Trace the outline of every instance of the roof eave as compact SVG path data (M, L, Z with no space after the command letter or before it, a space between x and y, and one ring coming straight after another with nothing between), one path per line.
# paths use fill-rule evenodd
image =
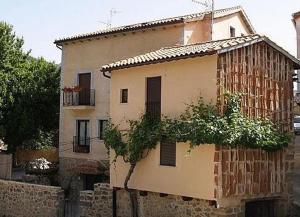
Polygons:
M184 23L184 19L178 19L180 20L175 20L163 23L161 23L145 26L137 27L129 29L123 29L115 31L105 33L101 33L101 32L90 35L85 35L79 36L75 38L64 39L60 40L60 39L54 41L54 44L62 46L64 43L71 42L81 40L85 40L94 38L99 37L103 37L111 35L123 33L127 32L131 32L141 30L152 29L152 28L165 26L177 24L182 24Z
M227 52L233 50L247 46L264 41L265 42L276 50L284 55L291 60L294 64L294 68L296 69L300 69L300 60L296 58L292 55L286 51L286 50L279 46L268 38L264 36L265 37L263 37L249 41L250 42L244 42L246 43L235 45L237 46L232 46L228 48L219 49L217 53L219 54Z
M191 58L206 56L211 55L217 54L217 51L211 51L203 53L205 52L203 52L194 54L189 54L175 57L171 57L163 59L156 60L147 62L136 63L132 64L127 64L127 65L111 67L103 68L99 71L103 72L111 72L115 70L117 70L129 68L140 66L157 64L160 63L169 62L173 61L186 59Z

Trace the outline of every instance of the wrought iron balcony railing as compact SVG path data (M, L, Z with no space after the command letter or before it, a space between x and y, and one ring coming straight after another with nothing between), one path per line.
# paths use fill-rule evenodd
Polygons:
M149 118L153 119L156 118L160 118L161 114L161 102L147 102L146 105L146 114Z
M66 106L95 106L95 90L93 89L81 89L83 90L75 91L74 90L68 91L64 90L63 93L63 105Z
M80 153L89 153L90 151L90 137L82 137L74 136L73 139L73 152Z

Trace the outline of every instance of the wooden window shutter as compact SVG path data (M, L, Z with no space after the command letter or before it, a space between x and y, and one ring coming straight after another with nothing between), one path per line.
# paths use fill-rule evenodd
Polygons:
M176 166L176 142L171 141L166 139L162 139L161 143L160 144L160 165L167 166Z

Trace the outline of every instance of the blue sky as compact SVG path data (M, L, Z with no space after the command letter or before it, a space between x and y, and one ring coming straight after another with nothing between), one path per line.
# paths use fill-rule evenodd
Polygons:
M37 57L42 56L48 60L52 60L58 63L60 62L60 51L54 46L53 41L60 37L95 31L106 27L100 21L108 21L110 8L115 8L121 12L114 16L112 24L114 26L124 25L156 19L181 15L202 11L205 9L201 6L191 2L192 0L120 0L16 0L0 0L0 20L5 21L13 25L18 35L24 37L26 50L32 49L32 55ZM230 7L240 5L244 8L257 32L266 35L293 54L296 54L296 34L291 19L291 14L300 10L300 0L240 0L215 0L216 8Z

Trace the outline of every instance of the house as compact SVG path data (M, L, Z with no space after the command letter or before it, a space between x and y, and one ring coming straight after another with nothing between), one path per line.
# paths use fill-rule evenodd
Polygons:
M293 14L292 15L292 20L296 30L297 48L297 57L300 58L300 11ZM299 104L300 102L300 90L299 75L298 77L297 90L295 96L295 100L297 104ZM298 114L300 113L298 105L296 105L295 108L296 113ZM298 72L299 74L299 71Z
M299 59L300 55L300 11L298 12L297 12L292 15L293 19L292 20L296 30L297 38L297 56Z
M206 41L256 33L242 7L233 7L214 11L213 37L211 33L211 12L205 12L141 23L108 29L80 35L59 39L54 42L58 48L62 50L61 73L60 128L60 149L59 153L60 161L60 173L62 177L62 185L66 189L77 190L74 197L78 197L78 190L94 188L92 183L106 179L104 170L108 170L108 158L107 151L104 145L102 135L110 113L110 81L100 71L101 66L118 60L145 53L169 46L184 45Z
M273 121L282 132L291 132L293 120L293 84L292 77L294 70L300 68L300 61L272 41L267 36L253 35L190 44L165 47L158 50L135 56L103 66L102 71L105 76L110 77L111 86L110 93L110 116L113 123L118 125L119 129L125 131L129 129L128 120L137 120L142 113L156 113L173 117L178 116L186 109L186 105L191 103L201 95L206 102L211 102L221 108L224 103L224 90L246 93L242 101L242 109L245 116L256 118L267 118ZM189 216L242 216L251 217L292 216L292 185L293 153L292 146L276 152L269 152L258 149L247 149L242 147L230 148L210 144L202 145L193 149L191 155L186 156L189 149L189 143L171 143L161 142L155 149L150 151L147 157L138 163L129 183L130 188L157 195L151 202L158 200L162 203L152 211L153 216L164 216L164 210L168 208L160 200L161 195L172 195L174 206L178 205L181 197L196 200L195 206L200 206L199 212ZM125 178L129 169L129 165L125 163L122 158L117 158L116 163L110 169L110 186L117 189L123 188ZM144 213L149 212L150 202L145 198L140 203ZM214 204L214 208L202 207L203 201ZM111 152L111 159L114 159L114 152ZM174 208L174 216L179 216Z
M295 27L296 32L297 46L297 57L300 58L300 11L293 14L292 15L292 21ZM295 148L295 173L294 180L299 180L300 178L300 157L299 136L296 136L295 143L296 143ZM299 75L300 71L297 72L298 76L297 90L295 90L295 102L294 111L295 115L300 115L300 85L299 81L300 81ZM298 211L300 208L300 186L298 181L295 181L294 188L294 193L295 203L298 207Z

